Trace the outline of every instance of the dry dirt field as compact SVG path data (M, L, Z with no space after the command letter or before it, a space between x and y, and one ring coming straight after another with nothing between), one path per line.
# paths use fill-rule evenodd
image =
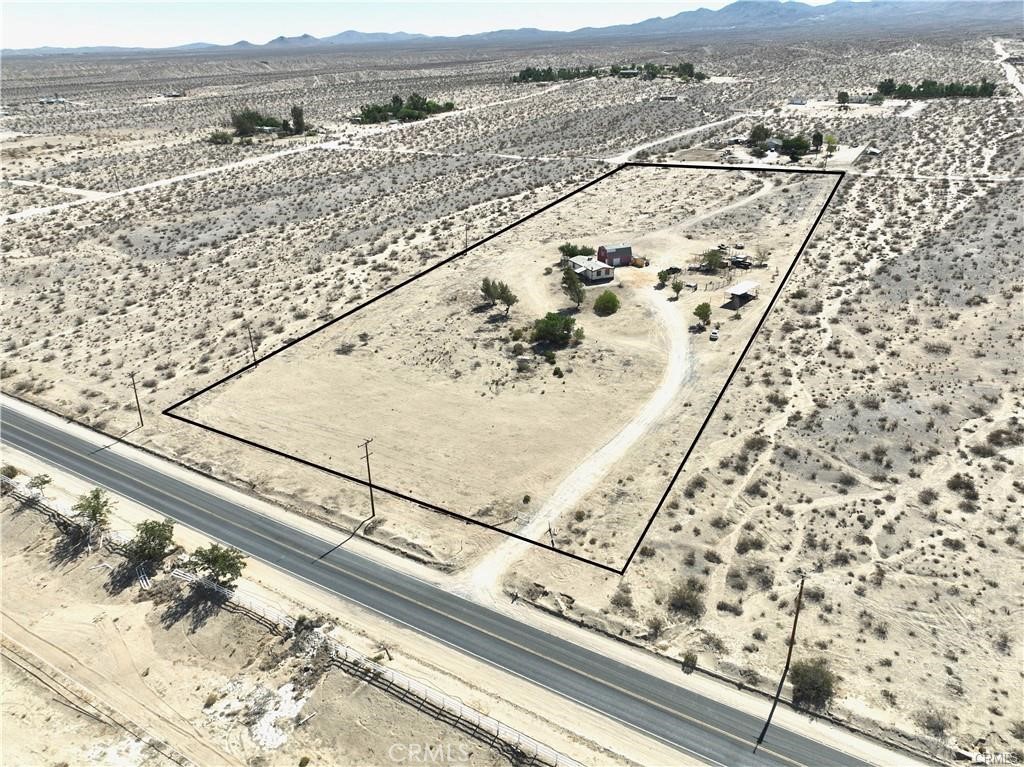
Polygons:
M808 576L797 644L802 654L824 656L841 678L832 713L871 728L1018 753L1023 748L1024 556L1020 526L1024 433L1019 352L1022 341L1022 97L1016 68L1002 59L1024 49L1021 41L978 38L800 45L719 45L571 51L436 52L397 61L380 50L334 55L144 57L126 79L122 62L102 57L4 61L3 117L3 390L119 435L137 427L128 373L135 372L147 424L128 439L348 531L367 515L365 489L162 418L159 411L246 363L249 329L264 354L628 159L728 161L743 157L726 140L762 122L774 130L833 133L841 146L829 167L848 171L838 195L626 575L619 577L534 549L501 549L502 537L393 499L377 498L379 523L366 537L457 575L467 589L491 584L572 620L676 658L695 650L702 666L769 688L784 660L799 571ZM381 381L344 379L343 359L393 385L430 373L458 394L444 407L512 400L511 379L495 365L506 326L472 313L476 274L466 265L457 288L438 283L430 295L455 304L403 304L382 320L403 331L312 340L310 362L340 386L382 399ZM556 401L624 382L644 396L656 390L667 336L648 333L654 304L689 319L688 294L677 305L645 283L653 268L623 278L621 315L602 319L583 307L584 344L560 357L562 380L542 368L513 390L517 399L572 422L585 441L555 434L565 452L602 442L643 403L621 400L602 422L579 417ZM674 460L636 450L621 468L635 479L594 486L583 516L549 520L560 545L588 555L615 556L636 526L617 501L645 495ZM529 269L510 268L506 281L522 287L509 322L514 327L559 297L553 275L542 274L560 240L645 237L617 220L621 199L610 201L582 229L554 227L521 244ZM655 102L664 81L581 81L541 88L507 82L526 64L572 66L644 59L692 61L713 80L679 87L679 102ZM320 135L215 148L202 139L241 104L281 114L300 101ZM995 98L835 107L835 91L865 92L889 78L999 82ZM662 239L681 262L693 243L730 240L719 224L756 233L763 222L797 219L820 190L776 194L693 226L693 241ZM414 90L459 104L459 111L398 127L355 126L344 120L359 104ZM494 517L540 505L554 479L528 460L476 505ZM359 423L326 455L359 469L357 445L376 425ZM704 609L689 617L672 608L674 592L689 585ZM479 428L471 436L504 461L526 461ZM754 314L733 323L716 308L727 350ZM454 482L437 473L437 496L473 491L457 471ZM484 328L477 350L442 322L450 311L462 331ZM723 360L693 354L693 382ZM414 343L439 337L449 343L450 360ZM699 212L709 190L699 185L680 204ZM686 411L699 412L702 392L679 390ZM264 392L267 404L294 405L288 390ZM35 102L57 90L72 103L45 107ZM628 358L646 375L634 381L620 363ZM599 349L618 364L601 369L592 357ZM185 99L158 99L154 94L184 88ZM727 194L757 191L754 177ZM809 154L800 165L820 168L825 158ZM334 353L345 342L357 344L348 357Z
M486 523L547 541L546 522L559 531L554 545L617 568L623 565L720 389L836 182L835 176L630 167L577 194L174 410L175 414L358 478L366 477L361 440L373 436L373 484ZM565 241L593 246L630 241L634 254L651 260L646 268L619 267L612 281L590 286L578 311L561 290L557 247ZM693 285L677 300L669 286L657 286L659 270L685 267L722 241L742 244L764 267L707 275L684 272L679 277ZM529 344L530 324L550 311L570 315L586 336L546 361ZM487 277L508 283L520 299L508 312L482 298L479 285ZM761 297L734 309L723 287L742 280L760 281ZM702 301L713 304L712 327L721 328L718 342L710 341L691 312ZM594 298L607 289L618 297L622 307L612 316L598 316ZM392 516L386 524L404 526Z

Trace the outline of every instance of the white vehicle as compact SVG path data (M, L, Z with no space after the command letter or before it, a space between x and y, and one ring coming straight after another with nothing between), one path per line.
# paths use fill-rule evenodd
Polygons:
M709 340L714 341L718 340L719 336L719 330L716 328L711 330L709 337Z

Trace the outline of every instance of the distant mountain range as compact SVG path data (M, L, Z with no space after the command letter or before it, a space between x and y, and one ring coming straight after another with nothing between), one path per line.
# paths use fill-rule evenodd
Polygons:
M625 43L660 38L753 38L760 39L822 36L831 39L870 36L880 37L929 32L1001 33L1009 36L1021 35L1023 26L1020 0L873 0L857 2L842 0L818 6L775 0L739 0L718 10L699 9L664 18L658 17L636 23L602 27L587 27L568 32L542 30L534 28L508 29L454 37L404 33L368 33L350 30L320 39L308 34L292 37L281 36L260 45L244 40L228 45L196 43L167 48L100 46L65 48L3 49L4 55L25 55L160 52L171 53L253 51L291 51L367 45L413 44L536 44L614 39Z

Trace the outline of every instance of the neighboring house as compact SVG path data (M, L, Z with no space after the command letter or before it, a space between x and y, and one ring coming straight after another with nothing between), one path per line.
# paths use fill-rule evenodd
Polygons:
M632 265L633 255L631 245L627 244L620 244L607 246L601 245L597 251L597 260L610 266L615 267Z
M672 102L677 101L678 97L677 95L667 94L663 94L658 96L658 101L668 102Z
M611 280L614 274L614 267L608 265L593 257L576 256L568 260L570 267L584 281L590 283Z
M788 100L789 105L806 105L806 99L798 96L794 96Z
M783 140L773 137L769 137L765 142L767 149L771 151L777 151L781 149L783 144Z
M622 78L635 77L639 76L641 70L635 69L620 69L618 72L618 77Z

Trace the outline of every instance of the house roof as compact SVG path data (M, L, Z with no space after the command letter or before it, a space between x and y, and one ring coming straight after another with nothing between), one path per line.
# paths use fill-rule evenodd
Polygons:
M622 243L624 244L608 245L603 246L608 254L613 254L626 253L631 255L632 249L630 244Z
M608 265L598 260L594 257L575 256L569 260L575 271L587 271L597 269L608 269L613 268Z
M739 296L747 294L755 294L759 289L759 283L751 280L747 280L738 283L726 289L726 294L735 296Z

